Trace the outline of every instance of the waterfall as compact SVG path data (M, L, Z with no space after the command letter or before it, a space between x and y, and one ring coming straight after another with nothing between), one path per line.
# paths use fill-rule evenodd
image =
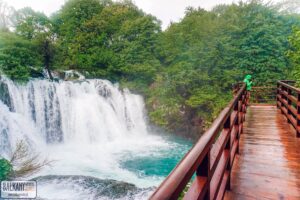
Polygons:
M147 134L144 110L144 105L142 97L131 93L126 89L122 91L116 86L105 80L88 80L80 83L70 82L63 82L57 83L44 80L39 80L31 81L25 85L17 85L7 79L2 80L8 87L10 102L10 110L23 116L29 123L35 127L37 131L47 144L60 143L62 142L67 143L76 141L79 142L95 142L104 143L121 137L125 137L139 134L143 135Z
M18 84L6 78L1 77L0 84L0 156L9 157L15 147L17 142L21 140L26 142L32 151L36 151L46 158L54 161L52 165L44 169L34 176L42 176L51 175L62 176L71 175L90 176L103 179L112 179L132 183L140 187L149 187L157 185L163 180L163 176L145 174L143 170L136 171L128 169L122 164L126 161L136 160L147 158L155 159L160 157L167 158L173 155L178 160L187 149L158 135L152 134L147 125L144 102L142 96L131 93L128 89L120 89L117 84L113 84L106 80L82 80L78 82L67 81L53 82L46 80L32 80L25 84ZM52 188L57 184L57 180L54 184L40 186L46 192L45 196L52 194ZM159 167L165 163L159 161ZM43 198L43 191L39 192ZM173 150L173 154L168 152ZM75 194L73 190L70 194Z

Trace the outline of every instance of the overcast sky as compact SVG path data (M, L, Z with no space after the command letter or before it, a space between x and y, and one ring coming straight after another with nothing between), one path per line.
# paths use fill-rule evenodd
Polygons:
M134 0L136 5L147 13L149 13L155 16L163 22L163 29L165 29L171 21L176 22L180 20L184 15L185 8L189 6L197 7L201 7L206 9L210 9L218 4L230 4L239 0ZM41 11L48 15L48 16L59 9L63 5L66 0L5 0L8 4L18 9L28 6L33 8L34 10Z

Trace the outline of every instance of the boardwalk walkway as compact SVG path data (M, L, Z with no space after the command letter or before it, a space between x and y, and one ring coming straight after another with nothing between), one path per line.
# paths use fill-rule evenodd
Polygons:
M300 139L296 137L294 129L290 127L285 118L275 106L252 106L247 109L246 122L244 126L244 132L241 136L240 141L240 154L236 155L231 174L231 191L227 191L224 199L252 200L253 199L261 200L270 199L289 200L300 199Z

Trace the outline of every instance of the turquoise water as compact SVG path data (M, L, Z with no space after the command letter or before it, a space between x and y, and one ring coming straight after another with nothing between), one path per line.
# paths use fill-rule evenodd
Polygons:
M160 152L157 152L152 155L132 155L123 162L121 164L122 167L130 171L138 174L141 178L150 177L165 178L172 170L188 151L192 146L192 142L186 139L176 136L163 136L163 138L171 144L169 149L160 150Z
M108 154L106 158L105 151L98 153L102 149L103 151L104 145L94 151L99 157L94 156L90 150L94 148L89 147L88 156L91 156L93 163L86 163L87 156L80 157L74 155L74 149L66 151L62 151L58 148L58 152L71 152L70 159L68 162L56 163L56 169L52 168L51 171L57 174L44 176L38 178L39 192L39 197L51 200L63 199L72 200L95 199L146 200L152 194L156 186L158 186L172 170L188 151L193 146L192 142L183 138L172 136L161 135L159 136L146 138L141 147L138 147L138 142L132 145L127 141L123 140L123 144L132 148L137 147L136 149L122 148L120 143L108 146L116 150L114 154ZM159 143L154 149L152 142ZM118 161L110 164L103 161ZM61 173L59 173L63 168L67 168ZM75 163L71 161L76 157ZM100 169L101 165L107 166ZM65 159L67 155L62 155ZM102 170L107 168L107 172ZM90 167L88 171L86 166ZM109 148L109 152L113 151ZM66 173L72 171L72 173ZM51 174L50 172L45 174Z

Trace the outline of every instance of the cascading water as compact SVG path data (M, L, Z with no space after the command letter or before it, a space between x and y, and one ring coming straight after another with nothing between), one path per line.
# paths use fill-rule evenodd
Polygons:
M0 82L0 135L0 155L8 158L18 141L25 141L32 150L38 152L52 162L52 166L46 167L35 176L48 176L38 182L38 197L49 199L113 199L118 197L101 195L97 184L89 187L87 183L94 177L103 180L110 179L132 183L141 188L145 188L158 185L181 157L188 149L190 144L174 141L162 136L151 134L147 125L143 99L141 96L130 93L129 90L120 90L117 86L105 80L87 80L79 82L62 81L58 82L52 82L45 80L33 80L24 85L19 85L3 77ZM127 193L121 198L139 198L146 198L150 191L136 190L136 193Z

